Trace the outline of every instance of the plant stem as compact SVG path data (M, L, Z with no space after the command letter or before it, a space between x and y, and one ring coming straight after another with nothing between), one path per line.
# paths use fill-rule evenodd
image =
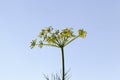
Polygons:
M64 45L65 46L72 42L73 41L80 36L77 36L75 37Z
M61 47L62 55L62 80L65 80L65 68L64 55L64 49L65 48Z

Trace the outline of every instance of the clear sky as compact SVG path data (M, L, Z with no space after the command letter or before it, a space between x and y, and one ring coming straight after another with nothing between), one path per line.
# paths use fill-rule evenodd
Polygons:
M120 80L120 0L0 0L0 56L0 80L46 80L43 78L43 74L47 74L49 75L53 73L60 72L61 68L61 54L60 49L49 47L44 47L41 49L37 47L31 50L29 46L31 41L36 38L41 30L46 27L53 26L54 29L74 28L74 31L77 32L77 30L82 28L87 31L88 34L86 39L77 39L69 45L65 47L65 61L67 71L70 67L71 80Z

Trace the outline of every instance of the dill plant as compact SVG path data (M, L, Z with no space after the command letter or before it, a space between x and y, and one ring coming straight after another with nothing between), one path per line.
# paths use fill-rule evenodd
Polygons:
M65 72L65 67L64 52L64 47L66 46L73 41L78 38L85 38L87 33L87 32L82 29L80 29L79 28L78 33L79 34L75 35L72 29L67 28L62 30L63 31L57 30L53 30L53 28L51 27L47 27L49 28L42 29L42 30L39 35L38 38L39 36L40 40L38 42L37 39L33 40L32 39L31 46L30 45L31 49L35 47L36 46L40 47L41 48L44 46L50 46L54 47L59 48L61 49L62 61L62 78L59 77L59 78L58 77L58 75L53 77L56 77L53 79L57 79L61 80L59 79L63 80L67 80L65 78L66 73ZM48 80L50 79L46 76L44 77Z

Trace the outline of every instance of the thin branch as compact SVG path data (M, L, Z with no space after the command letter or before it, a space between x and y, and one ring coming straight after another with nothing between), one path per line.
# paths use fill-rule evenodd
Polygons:
M71 40L64 45L65 46L72 42L73 41L80 36L77 36Z
M50 46L60 48L60 47L55 45L49 44L43 44L43 46Z

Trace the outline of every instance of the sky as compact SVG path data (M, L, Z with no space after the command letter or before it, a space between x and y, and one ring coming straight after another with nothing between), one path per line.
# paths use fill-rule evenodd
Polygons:
M87 31L87 35L86 39L77 39L67 46L65 48L65 64L66 70L70 70L71 80L120 80L120 35L120 0L0 0L0 56L0 80L45 80L43 74L52 75L50 74L60 73L61 69L61 53L60 49L56 48L50 47L45 46L42 48L35 47L34 49L30 49L30 43L33 39L37 39L37 37L42 29L51 26L55 29L73 28L76 34L78 29L83 29Z

